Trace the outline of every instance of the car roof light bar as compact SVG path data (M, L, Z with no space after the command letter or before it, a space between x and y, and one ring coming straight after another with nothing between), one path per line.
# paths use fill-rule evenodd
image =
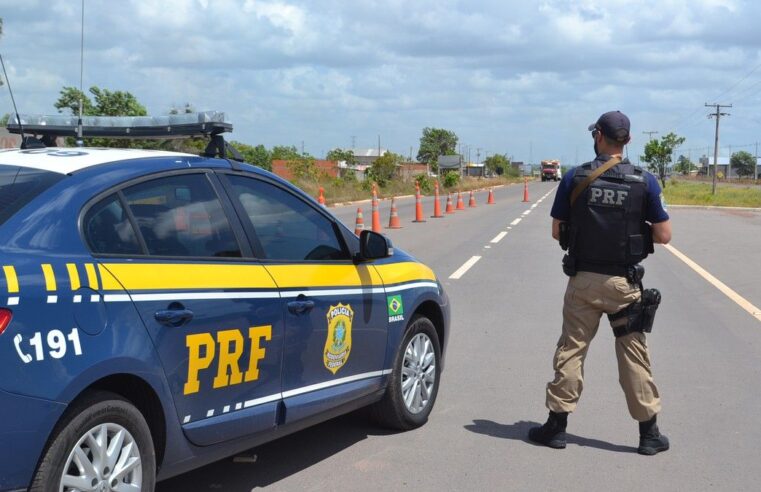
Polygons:
M225 121L225 112L205 111L206 112L188 113L174 115L125 117L119 116L86 116L82 118L82 137L90 137L164 139L216 135L232 131L232 124ZM78 117L74 115L20 115L21 125L15 117L9 119L7 127L9 132L18 134L23 133L52 137L77 137Z

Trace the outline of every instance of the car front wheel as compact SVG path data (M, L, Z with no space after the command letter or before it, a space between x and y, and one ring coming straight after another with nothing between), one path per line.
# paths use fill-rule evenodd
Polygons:
M143 416L133 405L116 394L105 392L97 392L81 400L71 408L57 428L57 433L48 447L39 465L30 490L44 492L65 492L84 491L107 492L113 491L124 492L153 491L155 486L155 452L149 428Z
M376 420L384 426L399 430L408 430L421 426L426 422L435 402L438 390L440 373L440 345L435 328L430 319L420 316L413 319L397 352L386 392L382 400L373 406L373 414Z

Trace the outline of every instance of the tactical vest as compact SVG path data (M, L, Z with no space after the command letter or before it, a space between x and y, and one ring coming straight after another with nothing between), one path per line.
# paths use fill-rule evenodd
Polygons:
M607 267L623 267L638 263L646 257L652 249L652 240L649 227L645 222L648 185L644 171L625 160L604 173L589 185L579 196L571 208L570 219L569 254L575 259L579 270L595 271ZM592 163L586 163L576 169L574 176L574 188L592 172Z

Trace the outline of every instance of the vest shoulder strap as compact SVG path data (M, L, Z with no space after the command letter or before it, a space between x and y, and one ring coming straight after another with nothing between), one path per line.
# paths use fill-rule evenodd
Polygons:
M606 171L612 168L616 165L621 162L621 159L617 157L613 157L597 168L586 176L583 181L582 181L575 186L570 197L570 204L572 207L579 195L596 179Z

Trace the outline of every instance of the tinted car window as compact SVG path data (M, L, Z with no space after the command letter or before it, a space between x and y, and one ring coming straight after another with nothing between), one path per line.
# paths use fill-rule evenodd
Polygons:
M241 253L239 247L220 202L206 176L201 174L189 174L156 179L135 185L123 190L127 203L135 218L150 255L212 257L240 257Z
M140 254L142 251L133 228L126 215L123 208L116 195L112 195L96 204L88 210L83 220L85 237L90 248L94 253L109 254Z
M65 177L65 175L37 169L12 166L0 165L0 226L25 205L44 191Z
M337 238L332 222L308 204L293 194L276 186L255 179L238 176L229 176L236 196L249 218L267 259L299 261L306 260L337 260L350 258Z

